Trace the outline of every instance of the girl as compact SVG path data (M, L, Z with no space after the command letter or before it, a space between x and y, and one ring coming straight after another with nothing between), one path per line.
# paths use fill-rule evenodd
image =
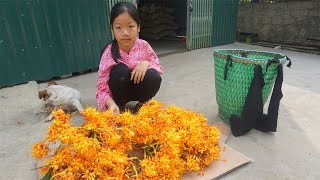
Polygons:
M133 4L126 2L121 2L116 4L115 4L111 11L110 20L111 29L114 35L115 39L102 50L102 53L99 67L97 85L96 97L98 105L101 110L111 110L115 114L119 114L120 112L127 102L132 101L138 101L136 108L140 108L143 103L153 98L160 88L161 80L160 76L163 72L163 70L159 63L159 59L149 44L145 41L138 38L138 34L140 31L140 21L138 12L136 8Z

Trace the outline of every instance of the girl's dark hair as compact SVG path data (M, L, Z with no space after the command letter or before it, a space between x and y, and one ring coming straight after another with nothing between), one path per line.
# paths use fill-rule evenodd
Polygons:
M127 12L136 23L140 26L140 19L138 11L136 7L132 3L126 2L119 2L114 5L111 11L110 18L110 22L111 28L112 28L115 18L119 16L121 14L125 12ZM109 43L103 48L101 52L101 57L108 45L112 43L111 51L112 57L114 60L114 61L118 63L121 58L119 51L118 41L115 39Z

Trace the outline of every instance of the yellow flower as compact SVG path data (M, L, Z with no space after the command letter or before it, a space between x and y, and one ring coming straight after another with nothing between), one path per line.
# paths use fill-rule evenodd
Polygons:
M47 156L50 151L48 146L49 145L45 144L43 141L38 143L34 145L33 144L32 150L33 148L33 157L39 158L43 158L41 157Z
M198 171L209 165L213 160L219 160L220 149L219 144L219 130L215 127L208 125L205 117L198 113L172 106L164 107L162 103L152 100L144 105L136 115L126 112L119 115L114 115L109 111L101 112L92 107L88 107L82 112L84 123L80 126L74 127L69 123L71 116L60 109L54 112L54 120L52 124L48 129L47 137L42 141L32 146L34 157L39 158L46 156L50 153L53 156L46 162L46 166L40 169L45 173L52 167L54 179L171 179L179 179L187 171ZM51 144L60 144L59 148L49 148Z

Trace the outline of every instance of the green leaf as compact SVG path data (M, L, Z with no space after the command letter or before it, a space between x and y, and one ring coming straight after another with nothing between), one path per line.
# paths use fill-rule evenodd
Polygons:
M40 179L42 180L50 180L50 179L52 176L53 168L50 168L47 172L43 178Z

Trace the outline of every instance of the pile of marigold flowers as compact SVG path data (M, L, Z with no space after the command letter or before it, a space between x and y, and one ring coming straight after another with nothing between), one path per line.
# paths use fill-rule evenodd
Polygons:
M198 113L172 106L164 107L159 101L151 100L140 109L137 114L133 114L128 111L118 115L112 115L111 111L100 112L93 108L88 107L82 112L84 123L80 126L71 126L70 121L71 115L67 114L61 109L54 112L54 120L48 131L47 137L42 141L37 144L33 145L33 156L40 159L48 157L45 166L41 167L41 171L52 179L171 179L180 179L183 174L189 171L198 171L209 165L213 161L219 159L220 148L218 143L219 137L219 132L217 128L207 124L207 119Z

